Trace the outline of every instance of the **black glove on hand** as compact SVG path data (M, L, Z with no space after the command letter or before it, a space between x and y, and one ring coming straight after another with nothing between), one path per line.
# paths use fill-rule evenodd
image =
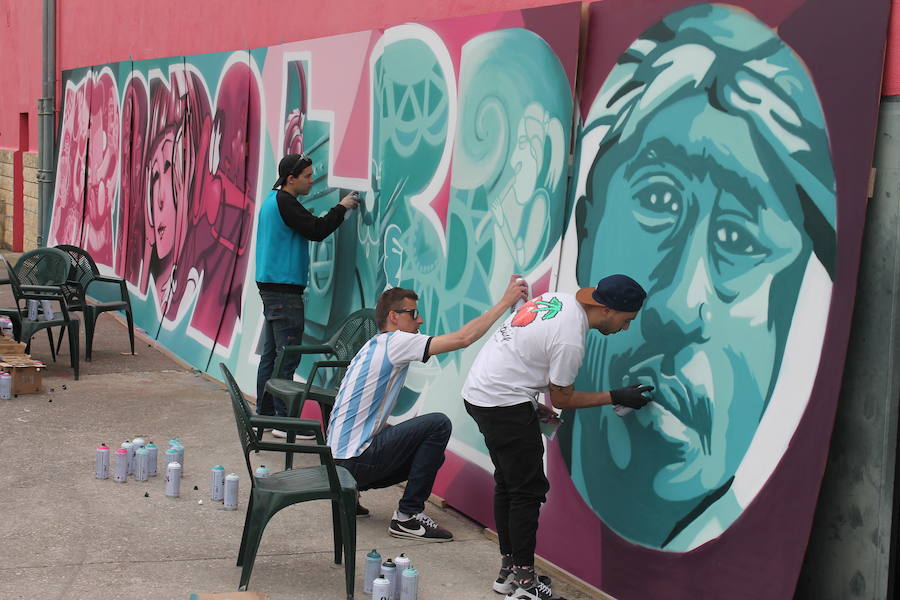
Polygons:
M651 392L655 387L636 384L626 387L609 391L613 404L620 405L634 409L640 409L653 399L648 395L644 395L645 392Z

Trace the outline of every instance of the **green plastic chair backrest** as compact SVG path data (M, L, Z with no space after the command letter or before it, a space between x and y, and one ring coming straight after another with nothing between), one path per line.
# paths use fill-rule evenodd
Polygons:
M67 280L70 268L70 261L68 255L61 250L54 248L40 248L24 253L16 263L15 268L20 284L25 285L61 285Z
M339 360L351 360L363 345L379 331L376 323L374 309L365 308L356 311L348 316L340 325L328 343L335 350L334 359Z
M250 452L255 448L257 440L256 435L253 430L250 419L251 412L246 400L230 371L223 363L220 363L220 368L223 374L231 400L239 437L247 468L252 482L253 478L253 469L249 457Z
M68 255L71 267L69 275L67 279L78 283L85 287L100 274L98 267L88 252L78 247L70 245L57 245L56 248L64 252Z

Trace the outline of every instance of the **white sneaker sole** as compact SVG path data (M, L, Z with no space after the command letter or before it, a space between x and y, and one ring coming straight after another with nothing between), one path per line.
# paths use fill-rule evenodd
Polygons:
M394 530L389 528L388 530L390 535L393 537L408 539L413 539L426 542L432 542L436 543L447 542L453 541L453 537L447 538L430 538L407 533L403 532L398 532Z

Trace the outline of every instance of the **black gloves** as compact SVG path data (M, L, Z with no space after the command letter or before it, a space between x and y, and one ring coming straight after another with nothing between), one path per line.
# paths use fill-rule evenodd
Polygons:
M650 393L655 387L635 384L627 387L609 391L613 405L621 405L633 409L640 409L653 399L644 393Z

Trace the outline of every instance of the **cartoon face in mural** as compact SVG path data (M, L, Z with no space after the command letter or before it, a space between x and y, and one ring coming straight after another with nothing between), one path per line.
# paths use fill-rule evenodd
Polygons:
M835 211L834 178L824 120L814 86L800 59L767 28L747 13L723 6L699 5L673 14L645 32L619 59L596 98L584 125L580 140L577 274L580 285L591 285L608 272L626 272L648 288L649 297L633 329L612 338L591 336L579 385L584 389L607 389L635 383L654 385L655 402L620 419L609 407L573 412L566 445L567 460L578 491L604 522L621 535L642 545L685 551L723 532L743 509L726 496L773 394L803 286L816 276L828 278L834 267Z
M258 89L246 63L235 62L223 71L214 113L200 73L178 66L171 69L169 80L157 73L150 78L149 103L143 100L147 93L143 80L134 76L128 83L124 101L127 126L123 128L124 143L121 230L130 232L124 249L120 248L123 275L145 295L152 279L161 319L174 324L194 304L190 322L196 333L227 347L239 315L252 222L259 139Z
M120 114L118 102L118 93L114 79L110 71L105 69L94 77L90 103L90 146L88 151L87 188L84 223L81 238L81 246L88 250L98 264L112 265L112 217L118 180L117 173L119 158Z
M78 84L70 82L66 85L65 98L65 108L62 118L57 169L57 179L54 196L53 218L50 229L50 240L56 244L64 243L77 245L80 240L81 223L83 214L85 170L87 158L87 149L90 108L88 102L92 80L89 74Z

